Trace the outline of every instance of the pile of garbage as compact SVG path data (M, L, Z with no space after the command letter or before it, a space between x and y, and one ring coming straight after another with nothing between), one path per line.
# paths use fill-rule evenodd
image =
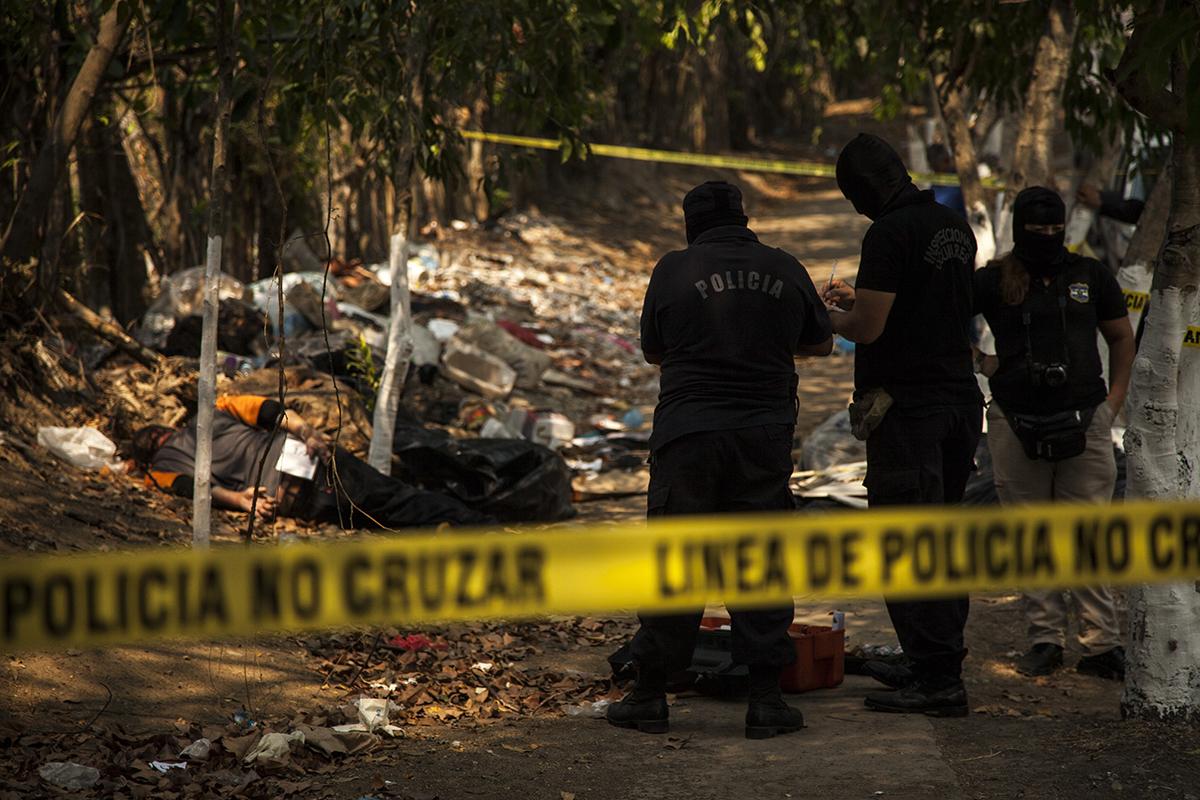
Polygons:
M636 334L645 276L626 274L603 257L562 255L568 235L549 220L522 214L489 229L465 226L437 243L412 245L407 266L412 322L412 354L402 402L406 418L397 425L395 454L402 467L440 465L436 475L414 469L425 484L449 491L478 506L522 506L540 513L531 519L562 519L565 501L645 492L647 443L658 372L642 360ZM228 275L220 276L219 370L234 380L281 365L327 373L357 390L372 405L384 369L391 300L389 265L333 262L326 271L297 271L245 285ZM199 354L203 267L169 275L134 333L140 344L169 356L196 358ZM541 487L541 498L520 491L496 498L471 482ZM476 442L525 442L536 448L472 444ZM449 465L481 464L466 478Z

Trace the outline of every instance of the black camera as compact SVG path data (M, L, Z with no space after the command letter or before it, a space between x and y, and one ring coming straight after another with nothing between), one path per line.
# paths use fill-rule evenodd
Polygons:
M1051 388L1057 388L1062 386L1066 383L1068 375L1066 364L1057 362L1045 363L1033 361L1029 363L1029 367L1031 382L1036 386L1045 386Z

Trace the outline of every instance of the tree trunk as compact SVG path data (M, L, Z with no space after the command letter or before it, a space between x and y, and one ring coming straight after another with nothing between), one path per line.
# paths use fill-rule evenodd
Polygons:
M1165 240L1172 195L1172 178L1168 163L1149 195L1117 274L1117 280L1125 295L1131 324L1136 332L1146 307L1152 282L1154 264Z
M1200 477L1195 466L1200 462L1200 347L1184 346L1185 331L1190 339L1200 334L1194 324L1200 317L1200 145L1186 110L1199 99L1186 78L1198 55L1182 42L1170 57L1172 70L1169 89L1156 74L1148 74L1140 64L1162 55L1150 32L1165 18L1181 25L1196 21L1197 10L1175 0L1164 0L1137 17L1116 72L1119 92L1133 108L1172 133L1171 205L1165 243L1155 269L1141 343L1135 360L1127 411L1129 422L1125 438L1128 469L1127 493L1138 498L1193 499L1200 497ZM1134 588L1129 595L1131 639L1121 713L1128 717L1200 722L1200 582ZM1144 248L1131 246L1131 259L1140 258ZM1156 189L1147 206L1159 200Z
M388 345L384 369L374 409L373 429L367 462L382 474L391 475L394 430L401 396L403 392L413 348L411 308L407 267L409 245L405 231L399 231L391 237L389 267L391 286L391 310L388 332Z
M1027 92L1016 140L1013 159L1007 178L1002 210L996 225L997 251L1003 253L1012 248L1012 203L1020 189L1033 185L1043 185L1053 189L1052 151L1053 135L1058 126L1063 91L1067 75L1076 29L1075 13L1072 0L1052 0L1048 13L1047 26L1038 43L1031 80Z
M487 191L487 173L485 159L485 143L478 140L472 140L468 145L468 155L466 167L466 195L472 215L477 222L485 222L490 215L489 197ZM488 99L491 93L485 89L490 86L490 81L486 81L474 99L471 109L471 120L477 128L486 130L486 117L489 106Z
M698 61L699 70L695 77L699 80L698 90L701 101L701 113L704 118L704 145L698 148L699 152L729 151L732 142L730 110L730 99L731 90L729 76L730 63L727 31L723 21L714 21L712 33Z
M1172 204L1167 239L1156 269L1150 295L1150 310L1135 365L1127 409L1130 419L1125 438L1128 466L1128 495L1163 500L1200 499L1200 475L1195 467L1200 461L1200 348L1182 345L1189 325L1200 319L1200 179L1200 144L1181 130L1174 131ZM1129 595L1131 640L1126 684L1121 703L1123 716L1200 723L1200 582L1135 587Z
M132 14L121 14L122 4L114 3L101 19L97 40L91 48L73 82L47 141L40 150L26 190L18 202L15 214L0 246L0 252L7 261L24 261L33 256L44 233L43 226L55 189L59 186L68 155L74 144L105 72L129 25Z
M163 186L164 198L162 240L170 272L194 267L202 262L201 235L194 212L203 193L204 180L203 169L204 154L200 148L201 134L201 118L188 102L185 89L179 86L168 72L161 95L160 113L163 120L163 135L166 153Z
M225 196L229 124L232 113L233 29L237 23L230 24L227 0L217 0L218 94L216 104L217 115L214 127L213 152L210 192L201 349L198 382L198 403L193 505L193 547L207 549L210 539L211 517L211 489L212 427L215 410L216 341L219 303L219 281L225 224ZM255 513L251 509L251 525Z
M85 232L88 243L86 264L93 290L110 302L112 316L123 325L138 319L147 308L147 299L144 295L148 279L144 252L152 246L150 230L120 132L116 109L109 105L107 112L110 121L107 125L94 118L85 128L77 151L81 191L81 208L88 216Z
M975 235L977 246L976 266L982 266L992 259L996 251L992 220L987 208L985 193L978 172L979 162L971 127L968 120L965 98L965 89L961 83L945 74L940 74L933 77L935 91L946 132L968 215L968 221Z

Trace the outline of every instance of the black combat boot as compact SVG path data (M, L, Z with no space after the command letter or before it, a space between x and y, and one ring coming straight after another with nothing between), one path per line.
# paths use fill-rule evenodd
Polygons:
M633 729L646 733L659 734L667 732L669 728L668 709L666 697L667 674L664 670L645 667L639 664L637 677L633 690L622 700L609 706L606 712L606 719L614 726Z
M767 739L777 735L799 731L806 726L801 712L790 707L784 702L779 682L781 671L779 667L759 665L750 665L749 698L745 734L747 739Z
M1124 647L1118 646L1100 654L1082 657L1079 661L1076 668L1079 673L1092 675L1111 680L1124 681L1126 668Z
M918 679L897 691L869 693L865 698L865 706L871 710L896 713L917 713L935 717L960 717L968 715L968 701L964 685L959 678L927 678Z
M1039 643L1033 645L1030 650L1019 658L1016 663L1016 670L1025 676L1041 676L1050 675L1062 666L1063 660L1063 647L1052 643Z
M915 679L912 669L907 666L878 660L872 660L862 663L862 673L893 689L900 689L913 683Z

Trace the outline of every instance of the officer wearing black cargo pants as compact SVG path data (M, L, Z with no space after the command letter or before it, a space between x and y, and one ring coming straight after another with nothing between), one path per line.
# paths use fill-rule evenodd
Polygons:
M963 217L935 202L932 192L916 189L897 153L879 137L861 134L844 147L836 166L838 186L857 211L873 221L863 240L856 287L833 280L824 295L842 313L832 313L834 331L855 342L855 391L850 413L855 435L866 440L868 506L960 503L973 463L982 421L982 398L974 374L970 341L975 239ZM902 648L914 664L911 672L881 665L873 675L897 691L868 694L865 704L874 710L958 717L967 713L967 698L961 676L968 602L967 596L911 601L888 600L887 606Z
M647 517L789 510L795 508L789 488L796 393L795 355L828 356L832 347L830 319L804 267L787 252L761 244L747 225L738 188L725 182L709 182L692 189L683 200L688 249L664 255L651 275L641 319L641 343L647 362L661 365L660 392L651 440L651 480L648 495ZM732 609L733 658L750 669L750 696L746 722L746 737L765 738L803 728L803 716L783 702L779 684L782 668L796 659L787 631L794 615L791 604L773 609ZM690 665L702 610L668 615L641 614L641 626L631 646L638 673L634 690L608 710L608 720L615 725L658 734L669 729L665 692L668 675Z

